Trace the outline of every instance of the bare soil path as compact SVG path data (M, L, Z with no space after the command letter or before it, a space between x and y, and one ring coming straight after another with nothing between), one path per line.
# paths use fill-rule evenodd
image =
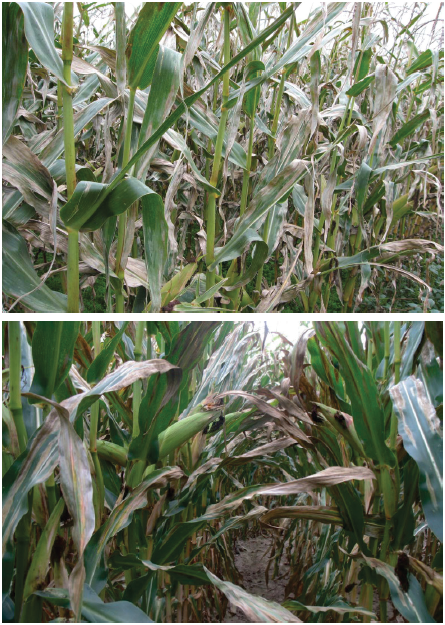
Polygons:
M269 583L266 585L266 570L272 545L272 541L270 537L259 536L242 540L238 540L236 545L235 562L236 567L241 576L241 585L245 590L254 595L258 595L269 600L280 603L284 602L285 588L287 581L287 569L284 563L281 565L279 574L275 580L272 579L273 569L273 563L269 570ZM232 608L229 606L224 621L226 623L244 623L249 621L241 610Z

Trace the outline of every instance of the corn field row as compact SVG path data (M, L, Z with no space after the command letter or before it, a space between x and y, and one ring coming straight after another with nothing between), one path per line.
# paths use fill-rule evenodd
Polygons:
M306 3L146 3L132 10L128 3L3 3L3 307L9 312L81 312L97 289L100 310L110 312L231 312L256 313L288 311L319 312L331 311L335 297L338 311L366 310L365 294L378 306L382 295L396 302L398 280L407 279L413 284L404 310L437 310L431 293L440 281L443 251L443 16L427 3L325 3L302 15Z
M443 622L443 324L439 322L316 322L303 327L297 343L250 322L23 322L3 322L3 622L227 622L228 606L241 610L245 622ZM282 603L246 591L236 565L237 545L266 535L272 547L263 562L251 561L251 568L262 568L271 583L285 566L286 592Z

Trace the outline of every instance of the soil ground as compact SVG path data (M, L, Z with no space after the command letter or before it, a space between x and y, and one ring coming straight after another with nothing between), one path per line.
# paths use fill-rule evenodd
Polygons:
M269 580L266 584L266 571L272 547L272 538L267 536L257 536L245 540L239 539L236 544L235 558L235 565L240 575L240 585L250 593L281 604L285 599L285 588L288 581L289 572L285 556L281 560L279 572L276 578L272 580L273 563L269 570ZM229 604L223 623L246 623L251 622L239 608L233 608ZM388 605L388 622L402 623L406 622L395 609L390 599ZM377 595L374 596L373 609L377 616L379 613L379 604Z
M288 570L284 563L282 564L277 579L272 579L273 565L269 568L269 583L266 585L266 570L272 545L272 541L271 537L260 536L244 540L238 540L236 545L235 562L236 567L241 577L241 585L245 590L254 595L258 595L269 600L280 603L284 602ZM250 622L240 609L233 608L229 605L223 622L228 623L243 623Z

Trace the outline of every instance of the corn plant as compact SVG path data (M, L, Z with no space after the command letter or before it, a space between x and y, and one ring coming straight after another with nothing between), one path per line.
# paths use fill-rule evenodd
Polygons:
M229 602L253 622L298 622L302 620L387 620L389 605L410 622L434 622L442 606L443 485L442 480L442 324L435 322L319 323L307 328L294 347L277 335L269 345L252 325L227 322L45 322L3 323L3 621L45 622L57 619L94 622L207 622L223 619ZM271 532L275 546L265 574L276 575L281 558L288 557L289 565L286 602L282 605L247 592L236 568L233 547L237 539L256 531Z
M3 3L3 289L5 309L41 312L79 312L96 288L104 294L98 307L109 312L270 312L284 309L323 312L333 306L333 292L346 313L362 307L367 290L377 302L388 291L396 301L397 278L407 278L419 289L406 308L437 309L431 297L442 247L443 63L441 9L432 15L428 2L397 8L391 4L328 3L305 15L303 3L146 3L132 11L122 3L18 3Z

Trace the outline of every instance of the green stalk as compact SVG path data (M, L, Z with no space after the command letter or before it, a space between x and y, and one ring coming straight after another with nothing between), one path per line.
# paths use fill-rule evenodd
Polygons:
M393 321L394 329L394 366L395 384L399 384L400 380L401 354L401 321ZM393 410L391 417L389 445L391 450L395 453L398 428L398 420Z
M8 322L9 342L9 408L16 427L20 453L26 451L27 441L27 435L24 423L21 400L21 335L20 322ZM29 547L30 541L32 504L33 490L28 493L28 511L19 522L15 531L16 547L16 571L15 594L15 621L19 622L22 608L24 587L28 566Z
M142 385L141 380L138 380L133 383L133 428L132 435L133 439L137 437L140 432L138 416L141 401ZM142 344L145 325L144 321L138 321L136 324L136 333L134 353L136 361L142 361Z
M392 475L389 467L382 467L381 478L384 499L386 520L383 539L380 551L380 559L385 562L392 558L388 554L394 527L393 517L396 511L400 482L398 465L396 465L394 471L394 475ZM394 338L394 357L395 385L400 381L401 352L400 348L401 328L401 322L395 321L393 334ZM389 588L386 580L382 579L379 585L379 598L382 622L387 621L387 600L389 593ZM393 411L391 415L389 445L390 449L395 453L396 449L396 442L398 427L398 422L396 416ZM385 323L385 360L386 358L386 340L389 342L389 327L387 331ZM386 331L388 334L388 340L386 337Z
M249 189L250 175L252 160L253 145L254 131L254 125L255 115L254 113L250 119L250 123L249 138L247 155L246 164L246 168L243 173L243 178L241 199L240 210L240 217L244 214L247 203Z
M281 106L285 83L285 71L283 67L277 95L274 105L274 116L271 131L273 138L269 138L269 161L273 158L277 131L278 127L279 117L281 110ZM260 300L261 290L261 286L263 274L263 266L261 266L258 272L255 289L258 293L257 300ZM270 216L271 212L269 209L265 222L263 234L263 240L267 243L270 227ZM287 43L287 50L291 46L293 29L292 25L294 18L294 14L292 14Z
M390 354L390 322L385 320L384 325L384 366L383 379L386 379L388 371Z
M23 418L21 398L21 330L19 321L11 321L8 323L9 343L9 408L16 428L20 452L21 454L26 450L27 442L27 434Z
M73 56L73 2L65 2L62 27L62 48L63 76L66 83L63 87L63 119L65 162L67 186L67 199L69 200L73 194L76 186L74 127L71 81L71 67ZM67 313L79 313L79 254L78 231L67 227L68 238L67 281L68 302Z
M400 343L401 337L401 321L393 321L394 327L394 366L395 380L395 384L398 384L400 380L401 352L401 347Z
M20 520L15 531L16 549L16 566L15 591L14 604L15 602L14 618L15 622L19 622L23 604L24 587L28 569L29 551L31 532L31 520L33 496L33 490L31 489L28 494L28 511Z
M118 236L116 256L115 272L121 284L115 289L116 307L116 312L124 312L123 282L124 278L124 267L122 267L122 256L125 238L127 218L127 211L119 216L118 221ZM133 118L135 98L136 88L130 88L124 143L122 163L122 169L126 166L129 160L130 154L131 141Z
M229 72L226 72L223 77L223 95L220 119L211 175L210 184L215 187L217 186L221 162L223 144L228 114L228 110L225 106L229 95ZM207 225L207 251L206 260L207 266L213 263L214 259L215 229L216 211L216 195L213 193L209 193L208 204L206 213ZM224 65L230 62L230 7L224 8ZM206 277L206 290L210 289L215 284L215 271L211 271L207 270ZM213 297L207 302L208 306L213 306Z
M367 348L367 366L370 371L372 371L372 358L373 354L372 343L372 339L369 339L368 345Z
M140 483L143 473L146 468L147 464L146 460L137 460L133 462L127 461L126 480L128 487L134 488ZM139 412L142 394L142 381L138 380L133 383L133 414L132 439L135 439L140 434L139 419ZM145 322L136 322L136 332L134 353L136 361L141 361L142 357L142 343L145 326ZM151 358L151 350L150 339L148 339L147 346L147 358Z
M90 451L95 470L96 478L95 485L97 489L97 497L95 498L96 530L100 527L104 509L104 485L102 471L97 450L97 435L100 413L100 406L98 400L91 406L90 419ZM101 351L101 321L92 321L92 328L94 349L95 359Z
M55 482L54 473L52 473L48 479L45 484L47 493L49 514L52 513L57 503L57 494Z
M63 85L62 83L59 79L57 82L57 129L58 131L62 128L63 124Z
M116 80L119 95L124 95L126 80L126 59L125 55L126 41L126 29L125 6L125 2L114 2L114 7L116 24L115 28L116 50Z

